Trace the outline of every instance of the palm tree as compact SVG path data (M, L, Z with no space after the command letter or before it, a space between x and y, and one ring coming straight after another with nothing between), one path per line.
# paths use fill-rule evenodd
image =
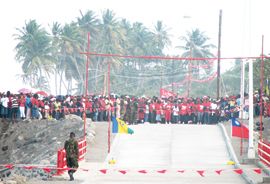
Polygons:
M77 23L79 26L81 33L81 34L84 39L84 51L87 51L87 42L88 44L87 36L89 32L90 34L90 51L92 51L96 50L96 44L98 40L99 28L100 20L98 19L93 11L88 10L84 15L80 10L80 13L81 17L77 17ZM90 60L91 60L89 68L90 67L91 69L91 65L93 69L97 64L98 63L97 58L91 57ZM94 81L88 80L88 86L94 86ZM80 87L84 85L84 82L79 85L79 87ZM86 62L86 54L84 57ZM97 76L97 73L94 75Z
M167 47L171 45L171 40L169 39L168 30L163 24L162 21L157 21L157 23L155 27L154 34L156 50L157 51L156 55L163 55L163 51L165 47ZM163 85L164 76L163 75L164 71L164 67L167 65L163 66L164 64L163 60L160 60L160 68L161 72L160 85L161 89Z
M84 65L83 59L80 53L83 49L83 39L79 31L79 29L75 22L70 24L66 24L63 28L60 35L60 45L59 43L60 51L60 64L61 68L60 73L60 94L61 92L61 85L63 81L63 74L65 74L65 78L70 83L68 84L69 88L67 89L68 93L70 93L72 88L72 79L74 79L78 81L79 82L83 81L84 72L83 68L85 68Z
M213 57L215 56L211 53L211 49L216 48L216 46L212 44L208 44L209 39L205 34L205 33L200 31L199 29L196 29L186 33L188 34L185 36L180 37L180 40L184 41L184 45L182 46L177 46L177 48L179 48L183 50L184 52L182 55L182 57L191 58L189 57L206 58ZM198 70L192 71L195 73L196 71L197 75L195 76L200 77L200 73L199 68L200 70L200 65L207 65L212 63L207 60L208 59L205 59L201 60L196 60L194 64ZM187 60L186 65L188 61L189 60ZM192 60L192 62L190 64L194 62ZM211 69L210 67L207 69Z
M39 80L44 77L48 80L50 73L52 73L52 66L53 64L51 54L50 56L51 50L51 40L48 34L45 29L40 26L35 20L30 20L29 22L25 22L25 26L21 29L17 28L18 34L14 34L15 38L19 43L15 46L16 54L16 60L20 63L22 63L22 69L25 74L29 75L31 80L27 82L33 87L40 88L43 86L37 85Z
M54 22L51 29L51 33L53 37L52 38L52 55L54 59L55 69L54 73L55 77L55 94L60 94L58 90L58 81L57 77L59 74L60 69L61 71L61 62L60 47L61 40L60 35L62 31L62 28L60 23L56 22ZM60 85L59 86L60 88Z
M98 45L98 51L103 52L101 53L113 54L117 53L119 54L123 52L123 49L121 44L120 44L125 38L124 32L119 23L115 17L115 13L110 10L107 10L103 12L101 25L100 26L100 32L99 37L100 37ZM112 60L113 64L120 64L118 59L117 58L113 58Z
M204 71L206 75L207 74L211 74L210 73L212 69L212 60L210 61L206 60L208 59L196 60L194 61L187 59L193 57L200 58L207 58L215 56L212 54L210 49L212 49L216 47L212 44L208 44L209 39L205 34L205 33L200 31L199 29L196 29L186 33L188 34L179 38L183 41L184 41L184 46L177 46L177 48L181 48L184 52L181 56L187 58L184 64L185 64L188 71L189 79L191 79L191 75L195 76L195 78L200 78L202 75L202 71ZM191 84L191 80L189 80L187 84L187 89L188 89L187 93L189 97L190 94ZM202 70L200 70L201 65L206 65L206 69L204 66Z
M168 33L168 28L167 28L163 25L162 21L157 21L157 24L156 24L154 32L155 36L155 40L157 48L160 53L162 53L163 49L166 47L171 45L171 41L169 37L170 37Z
M87 33L90 32L92 36L93 35L97 35L98 33L98 31L99 19L98 19L93 11L88 10L84 15L80 10L81 17L77 17L77 22L85 37L86 37ZM92 37L95 38L97 37Z
M124 39L125 41L125 35L123 30L115 16L114 12L110 10L103 11L101 23L99 28L100 28L99 40L97 44L97 52L101 53L114 54L119 54L123 53L123 48L121 42L122 44ZM116 69L120 67L122 64L120 59L118 58L113 58L109 57L111 58L102 58L98 61L96 71L100 69L99 67L100 65L100 61L103 61L103 65L105 64L104 61L108 64L110 63L112 66L112 70L113 72L116 67Z
M151 55L152 53L152 47L149 47L151 42L154 40L153 35L143 24L139 22L135 22L132 26L132 30L133 32L131 36L132 44L132 54L135 55Z

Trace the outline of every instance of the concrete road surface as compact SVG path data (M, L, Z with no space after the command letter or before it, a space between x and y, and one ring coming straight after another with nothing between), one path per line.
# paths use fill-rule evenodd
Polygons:
M136 132L132 135L122 134L117 135L112 146L112 150L106 161L103 165L89 166L90 170L89 173L79 174L83 172L76 173L76 177L86 184L90 183L101 184L133 184L137 183L142 184L151 184L149 183L162 184L168 183L175 184L183 183L198 184L231 184L236 184L245 183L241 177L233 171L233 166L227 164L229 158L221 132L218 126L214 125L186 125L178 124L174 125L146 124L141 125L129 126ZM113 158L117 162L113 165L109 165L107 161ZM97 171L101 169L108 169L107 173L103 174ZM200 176L197 171L203 170L204 177ZM144 169L147 173L145 174L137 172ZM223 169L220 175L214 171ZM123 170L127 172L125 175L118 171ZM164 171L164 174L156 171ZM87 164L81 167L88 167Z

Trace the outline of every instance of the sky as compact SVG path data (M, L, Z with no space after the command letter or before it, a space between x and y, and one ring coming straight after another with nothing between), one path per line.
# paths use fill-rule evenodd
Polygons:
M167 54L180 54L180 51L174 47L182 44L178 37L184 35L188 31L197 28L204 32L210 38L210 42L218 46L218 34L219 12L222 8L222 22L221 57L254 56L258 56L261 52L262 35L264 35L264 53L270 53L270 26L268 18L270 17L269 6L270 0L94 0L45 0L10 0L1 2L0 9L1 32L0 37L0 64L1 68L0 73L0 91L15 90L25 87L18 75L22 73L20 64L15 59L15 53L14 49L17 43L13 35L17 33L16 28L21 28L25 25L25 21L34 19L49 31L49 25L57 21L63 24L68 23L80 16L80 9L83 13L89 10L93 10L100 17L103 11L107 9L113 10L119 19L125 18L131 22L141 22L152 31L157 21L160 19L169 30L172 42L172 46L166 49ZM221 61L221 68L223 71L228 68L230 61Z

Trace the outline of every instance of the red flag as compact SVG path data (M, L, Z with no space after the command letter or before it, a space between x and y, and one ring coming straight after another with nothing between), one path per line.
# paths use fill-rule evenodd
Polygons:
M51 169L49 168L43 168L43 171L47 173L50 173L51 171Z
M168 90L161 88L160 89L160 96L163 97L170 98L168 97L174 96L172 97L176 96L176 94Z
M107 173L107 169L103 169L99 170L101 173L106 174Z
M148 172L145 170L140 170L137 172L145 174Z
M3 167L5 167L9 169L13 169L14 165L12 164L8 164Z
M216 170L215 172L220 175L223 170Z
M262 173L262 169L258 168L254 169L253 168L254 172L256 172L257 174L261 174Z
M119 170L120 173L125 174L128 172L125 170Z
M235 169L234 172L236 172L236 173L241 175L243 172L243 170L241 169Z
M37 167L32 166L23 166L24 169L30 170Z
M232 136L238 137L246 139L250 138L249 137L249 129L243 124L234 118L232 118Z
M202 170L197 170L197 172L200 176L204 177L204 172L206 171Z
M163 174L168 170L159 170L156 172Z

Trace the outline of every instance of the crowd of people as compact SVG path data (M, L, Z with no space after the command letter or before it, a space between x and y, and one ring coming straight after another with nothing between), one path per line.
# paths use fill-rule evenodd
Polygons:
M240 95L232 96L228 96L218 99L213 99L208 96L194 98L172 97L144 97L146 96L139 97L123 95L121 96L115 94L108 96L97 95L77 96L68 95L64 96L52 96L44 97L37 94L13 94L8 91L5 93L0 93L0 116L3 121L17 122L21 120L42 119L54 119L58 120L65 117L68 114L74 114L83 117L84 113L88 118L92 118L93 121L107 121L109 116L114 116L122 119L129 124L135 124L147 122L152 123L175 123L173 124L181 123L186 124L190 123L201 124L213 124L230 119L232 116L239 117L240 105L241 100ZM260 113L260 101L259 94L254 94L254 113L257 117ZM264 115L269 116L270 114L270 104L268 99L264 98L263 103L263 107ZM248 112L248 95L245 95L244 111Z

